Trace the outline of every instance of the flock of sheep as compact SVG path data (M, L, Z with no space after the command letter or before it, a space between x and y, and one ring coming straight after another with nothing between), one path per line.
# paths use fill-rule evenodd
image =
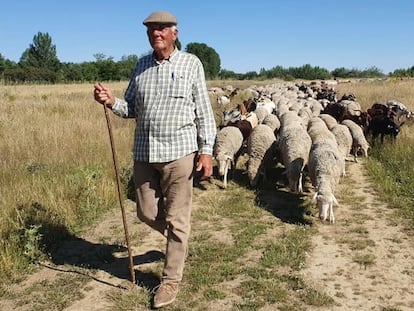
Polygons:
M223 188L227 187L228 172L235 166L240 155L247 154L246 170L251 187L266 179L266 171L278 163L283 165L289 188L292 192L303 193L304 173L308 174L315 190L313 198L319 210L319 218L323 221L329 219L330 224L335 222L333 206L338 204L335 194L340 178L346 175L345 162L351 154L355 162L358 156L368 156L369 144L363 127L358 120L362 120L361 110L354 98L343 98L342 101L337 101L332 88L325 84L311 85L290 83L289 82L258 87L253 86L242 91L248 93L249 99L234 107L228 107L238 90L234 89L223 96L223 89L215 88L210 89L210 95L217 97L217 103L223 107L223 118L219 125L213 154L218 168L218 173L223 180ZM341 119L324 112L333 104L339 104L349 117Z

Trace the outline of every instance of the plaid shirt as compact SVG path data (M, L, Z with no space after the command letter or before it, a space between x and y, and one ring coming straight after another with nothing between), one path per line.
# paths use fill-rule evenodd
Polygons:
M195 151L205 154L212 154L216 133L216 126L213 113L206 86L203 66L200 60L194 55L175 49L168 59L159 64L152 54L142 57L136 65L132 78L125 93L124 100L117 98L112 108L115 114L124 118L136 118L135 140L133 152L135 160L150 162L167 162L178 159Z

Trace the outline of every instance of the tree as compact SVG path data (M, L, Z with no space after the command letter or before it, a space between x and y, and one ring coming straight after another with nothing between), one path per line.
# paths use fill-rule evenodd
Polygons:
M118 63L116 63L113 59L113 57L107 57L103 54L99 53L100 54L93 54L96 59L95 65L98 70L98 80L105 81L112 81L119 80L121 79L118 67Z
M119 62L118 63L119 72L121 77L121 79L126 79L126 80L130 79L131 76L136 64L138 61L138 56L136 55L130 55L128 56L123 56Z
M19 64L23 67L32 67L44 69L48 69L55 72L60 69L61 65L56 53L56 46L52 44L52 39L48 33L44 33L38 32L33 38L33 42L23 53L20 59Z
M203 43L189 43L186 47L186 52L191 53L197 56L201 61L203 65L206 77L206 79L213 79L217 77L220 71L220 57L213 48L209 47Z
M5 69L6 65L5 64L6 61L2 54L0 52L0 73L2 73Z
M16 63L8 59L6 59L0 52L0 74L4 72L6 70L11 69L16 67Z

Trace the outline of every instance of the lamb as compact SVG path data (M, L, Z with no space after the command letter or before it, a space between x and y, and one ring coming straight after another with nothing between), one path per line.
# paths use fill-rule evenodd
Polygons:
M282 173L287 175L289 187L292 191L299 193L303 193L302 181L304 169L308 162L310 149L312 143L311 139L306 130L301 123L301 119L298 115L288 113L284 116L279 133L279 137L277 145L282 164L285 166L285 171Z
M263 124L258 124L253 130L247 141L247 153L249 157L247 164L247 172L250 184L254 188L258 183L260 175L264 175L264 178L266 178L265 174L266 172L266 164L268 165L272 162L274 150L274 145L276 138L273 129L267 125Z
M370 147L369 143L367 141L362 128L350 119L346 119L341 122L341 124L346 125L349 129L353 139L352 149L352 153L354 156L355 162L357 162L357 156L359 151L362 152L362 153L364 157L368 157L368 151Z
M334 194L336 188L339 183L340 176L343 173L344 159L339 150L335 137L329 130L324 122L320 119L314 118L310 123L308 131L312 139L312 145L309 155L308 168L312 184L315 188L315 193L312 199L317 202L317 204L321 221L325 221L329 217L330 223L334 223L335 219L333 211L333 206L338 204Z
M223 176L223 187L226 188L227 186L227 175L230 168L231 170L231 164L236 165L238 157L239 157L241 152L243 141L243 136L239 128L232 126L227 126L229 127L224 127L217 133L214 148L213 155L217 162L219 176Z
M331 130L335 137L338 145L338 148L340 152L343 156L345 162L351 150L353 141L352 136L348 127L342 124L336 124ZM344 164L343 169L342 176L346 176L346 169Z

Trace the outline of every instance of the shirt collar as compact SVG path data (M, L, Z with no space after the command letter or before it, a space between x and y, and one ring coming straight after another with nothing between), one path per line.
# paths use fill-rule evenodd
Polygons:
M168 58L164 59L163 62L166 61L170 62L175 58L178 53L178 49L176 46L175 48L171 54L170 54ZM161 62L157 60L155 56L155 52L152 53L154 61L158 64L161 64Z

